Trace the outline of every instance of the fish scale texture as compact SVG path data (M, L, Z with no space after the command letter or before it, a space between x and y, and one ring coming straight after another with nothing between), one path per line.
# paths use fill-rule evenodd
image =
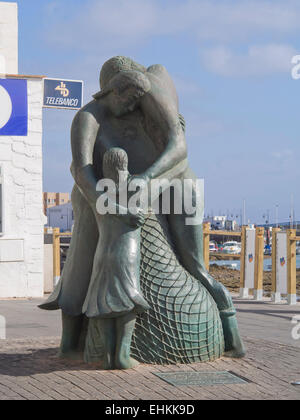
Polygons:
M178 260L174 251L165 216L156 216L150 213L142 229L141 254L141 291L152 309L138 316L132 344L132 356L143 363L168 364L189 363L211 361L221 357L224 352L224 342L223 331L218 309L213 299L204 286L184 269Z

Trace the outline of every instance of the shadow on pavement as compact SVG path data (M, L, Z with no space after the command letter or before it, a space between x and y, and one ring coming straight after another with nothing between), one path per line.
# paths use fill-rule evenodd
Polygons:
M24 354L20 349L20 353L8 354L10 353L0 353L0 375L9 376L22 377L40 374L46 374L61 371L78 371L82 370L87 371L96 369L101 370L100 364L89 364L89 365L79 361L71 361L58 358L58 354L59 348L52 348L50 349L28 349Z

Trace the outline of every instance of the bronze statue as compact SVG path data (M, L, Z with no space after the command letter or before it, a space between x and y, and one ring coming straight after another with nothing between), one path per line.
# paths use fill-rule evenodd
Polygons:
M111 214L100 215L96 213L96 218L99 235L98 245L96 249L90 285L82 311L88 318L98 318L99 327L103 332L102 336L104 362L103 369L124 369L137 366L137 362L130 358L130 347L137 314L149 309L149 306L143 297L140 290L140 251L141 233L139 227L131 224L131 216L127 207L125 213L116 217ZM128 178L128 158L126 152L117 148L111 148L104 155L102 168L104 177L112 180L119 186L119 174ZM144 222L144 215L139 211L137 222L141 226Z
M82 350L82 337L86 320L83 308L90 287L96 250L99 238L98 219L96 204L101 192L97 191L97 181L105 176L101 163L105 153L113 148L121 148L127 153L129 170L133 178L147 185L154 179L161 178L191 180L196 184L196 177L188 166L184 121L179 112L178 100L175 87L166 69L159 64L146 68L125 57L114 57L103 65L100 76L101 91L94 96L94 100L80 110L73 121L71 137L73 160L71 171L75 181L72 199L75 216L75 225L68 257L59 284L48 300L40 308L49 310L62 309L63 317L63 334L61 346L61 355L65 357L77 357ZM203 258L203 233L202 229L203 209L203 199L198 205L197 212L191 215L186 213L184 207L180 215L175 209L173 190L170 212L161 223L170 233L170 248L182 270L195 279L201 289L205 288L205 299L211 299L218 309L218 315L214 314L216 324L220 315L225 344L225 355L232 357L243 357L246 352L239 334L235 311L230 294L224 286L212 278L205 269ZM221 356L223 338L218 334L219 350L211 352L210 360ZM141 214L131 214L131 223L139 227ZM195 224L186 224L186 217L195 218ZM197 190L193 188L193 200L197 203ZM174 357L175 362L182 359Z

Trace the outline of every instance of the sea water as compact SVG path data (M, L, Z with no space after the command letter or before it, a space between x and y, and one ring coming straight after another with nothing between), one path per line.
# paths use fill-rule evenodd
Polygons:
M240 260L220 260L218 261L210 261L210 265L215 264L221 266L222 266L233 269L240 270ZM272 258L267 258L265 259L264 260L264 271L272 271ZM300 255L296 255L296 268L300 268Z

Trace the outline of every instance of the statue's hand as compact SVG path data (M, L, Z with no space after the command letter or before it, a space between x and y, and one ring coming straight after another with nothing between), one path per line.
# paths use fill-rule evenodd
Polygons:
M147 187L150 181L150 178L146 175L133 175L128 178L128 186L132 188L129 189L132 191L137 191L137 188L141 190L142 190Z
M118 214L115 216L122 218L123 221L129 226L138 228L142 226L145 222L145 216L142 210L140 209L138 209L136 214L131 213L129 209L127 214Z

